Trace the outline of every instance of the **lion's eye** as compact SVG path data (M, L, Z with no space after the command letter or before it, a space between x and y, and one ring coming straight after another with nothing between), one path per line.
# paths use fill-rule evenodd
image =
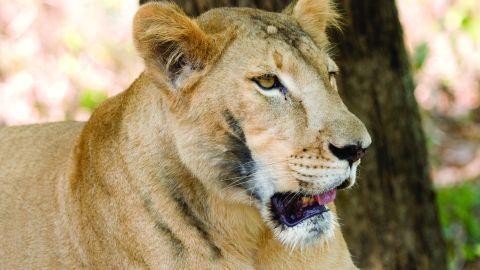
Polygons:
M268 74L267 75L263 75L259 77L253 78L253 80L258 86L264 90L272 90L277 89L284 88L284 87L281 83L276 75Z
M271 76L264 76L257 79L257 84L261 87L265 89L270 89L274 87L276 82L275 77Z
M277 76L272 74L266 74L261 76L252 78L251 80L256 83L259 88L261 93L266 96L272 96L272 97L277 95L280 93L287 101L287 95L288 91L286 87L282 84Z
M336 77L337 73L337 71L329 71L329 78L331 79Z
M329 74L329 79L332 86L336 87L336 79L337 71L330 71Z

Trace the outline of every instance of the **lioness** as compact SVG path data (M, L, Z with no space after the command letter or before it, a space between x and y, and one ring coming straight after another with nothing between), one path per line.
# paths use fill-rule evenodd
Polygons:
M161 2L146 4L139 9L133 23L135 44L145 61L145 72L124 92L104 102L86 123L68 122L5 128L0 131L0 269L7 269L312 269L355 269L337 222L333 202L337 190L354 185L357 166L371 140L362 122L348 111L338 95L335 80L337 68L329 55L325 28L338 17L328 0L298 0L282 13L273 13L247 8L224 8L211 10L195 19L189 18L174 4Z

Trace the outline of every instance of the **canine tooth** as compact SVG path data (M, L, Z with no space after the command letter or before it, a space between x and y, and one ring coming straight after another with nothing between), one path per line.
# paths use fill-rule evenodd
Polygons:
M309 203L309 198L305 197L302 197L302 206L307 206Z

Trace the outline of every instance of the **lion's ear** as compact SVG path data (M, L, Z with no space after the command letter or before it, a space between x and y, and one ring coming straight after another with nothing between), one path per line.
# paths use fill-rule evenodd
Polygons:
M332 0L295 0L283 11L286 13L294 17L295 19L306 33L310 35L315 42L320 45L328 42L326 32L327 27L331 26L338 27L339 25L339 15L336 10Z
M167 76L173 84L173 86L177 86L177 81L179 77L185 77L185 73L191 73L203 69L212 59L218 49L213 38L209 35L205 33L195 21L187 16L179 7L172 3L168 2L151 2L140 7L135 16L133 26L134 41L137 48L141 55L145 60L147 68L159 69L160 72Z

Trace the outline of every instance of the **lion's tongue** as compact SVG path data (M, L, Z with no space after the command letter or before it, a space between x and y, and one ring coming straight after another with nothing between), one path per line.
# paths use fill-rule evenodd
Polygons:
M331 190L326 192L322 194L318 194L313 196L313 197L317 202L319 205L323 205L327 204L331 202L335 199L336 195L336 190L334 189Z

